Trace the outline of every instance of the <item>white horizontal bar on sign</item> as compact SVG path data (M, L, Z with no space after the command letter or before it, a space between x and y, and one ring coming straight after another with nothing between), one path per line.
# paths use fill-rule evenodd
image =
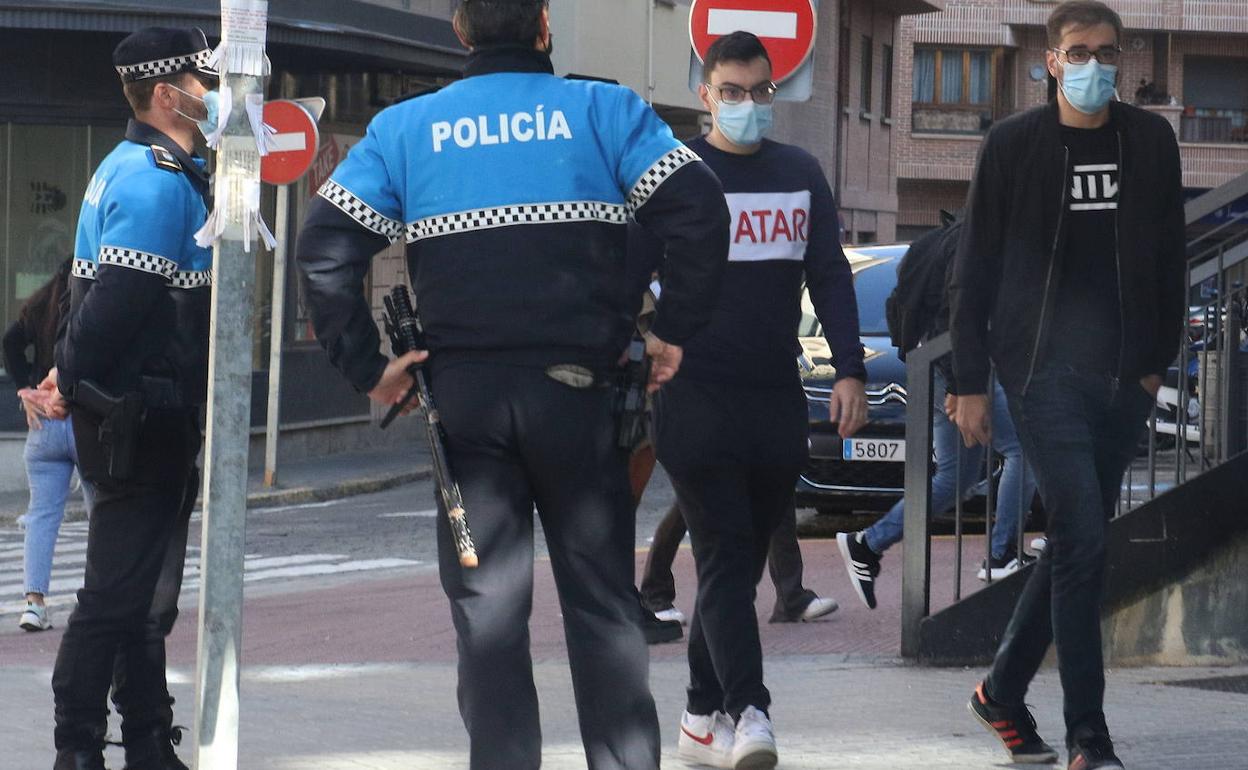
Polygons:
M792 12L754 11L722 9L711 9L708 13L708 35L725 35L737 31L744 31L752 33L759 37L787 39L797 39L798 14Z
M307 147L306 135L302 132L294 132L276 134L270 137L272 152L281 152L304 151Z

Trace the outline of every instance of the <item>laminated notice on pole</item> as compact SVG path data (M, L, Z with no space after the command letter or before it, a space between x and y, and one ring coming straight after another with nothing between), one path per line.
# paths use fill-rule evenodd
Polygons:
M222 81L219 87L219 104L217 125L214 130L205 137L207 145L210 149L216 150L219 146L233 109L233 93L228 83Z
M265 51L267 28L268 0L221 0L222 26L222 41L213 54L210 65L215 65L223 75L227 73L256 76L264 76L266 63Z

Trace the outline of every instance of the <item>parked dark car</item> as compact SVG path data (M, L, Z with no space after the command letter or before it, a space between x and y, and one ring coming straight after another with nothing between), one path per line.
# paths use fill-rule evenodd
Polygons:
M821 328L806 294L802 297L803 315L798 335L804 354L799 364L807 396L810 421L810 459L797 485L797 505L816 508L821 513L886 510L902 496L904 489L905 450L906 370L889 338L885 315L885 300L896 284L897 266L908 249L908 243L848 248L844 249L854 271L861 337L866 352L867 388L870 421L851 439L842 441L828 419L828 400L836 376Z

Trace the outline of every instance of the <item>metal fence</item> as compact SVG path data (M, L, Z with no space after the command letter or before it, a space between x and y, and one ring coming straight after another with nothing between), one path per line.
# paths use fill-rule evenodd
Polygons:
M1187 204L1188 260L1184 286L1188 294L1189 315L1179 357L1168 373L1146 426L1142 425L1140 453L1125 474L1115 516L1122 515L1247 449L1248 443L1248 213L1222 217L1215 225L1205 225L1209 215L1248 195L1248 175ZM996 481L1003 463L992 447L984 448L984 462L972 468L957 467L956 496L951 523L937 533L932 514L945 517L949 512L931 510L933 463L933 409L942 408L943 393L934 393L934 365L952 350L948 333L929 341L907 355L907 385L905 499L905 539L903 545L902 656L918 656L921 623L932 611L931 557L933 537L954 538L953 591L940 587L939 594L957 602L978 583L966 583L967 529L983 532L983 551L971 557L972 570L989 561L993 528L997 525ZM1032 501L1019 499L1020 521L1014 546L1016 555L1028 554L1027 520ZM982 515L968 516L965 473L975 474L973 489L984 497ZM982 584L992 583L992 569L985 569Z

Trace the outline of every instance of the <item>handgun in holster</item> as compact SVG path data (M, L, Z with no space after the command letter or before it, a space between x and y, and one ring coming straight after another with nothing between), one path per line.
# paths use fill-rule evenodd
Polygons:
M614 413L616 418L617 436L617 446L622 449L633 450L642 442L646 434L647 411L646 392L650 371L650 360L645 354L645 342L639 337L635 337L630 343L627 360L617 377L616 383Z
M91 381L81 380L76 384L73 401L99 422L99 440L107 457L109 474L114 480L127 481L133 476L140 429L144 414L144 400L141 393L129 392L115 397Z

